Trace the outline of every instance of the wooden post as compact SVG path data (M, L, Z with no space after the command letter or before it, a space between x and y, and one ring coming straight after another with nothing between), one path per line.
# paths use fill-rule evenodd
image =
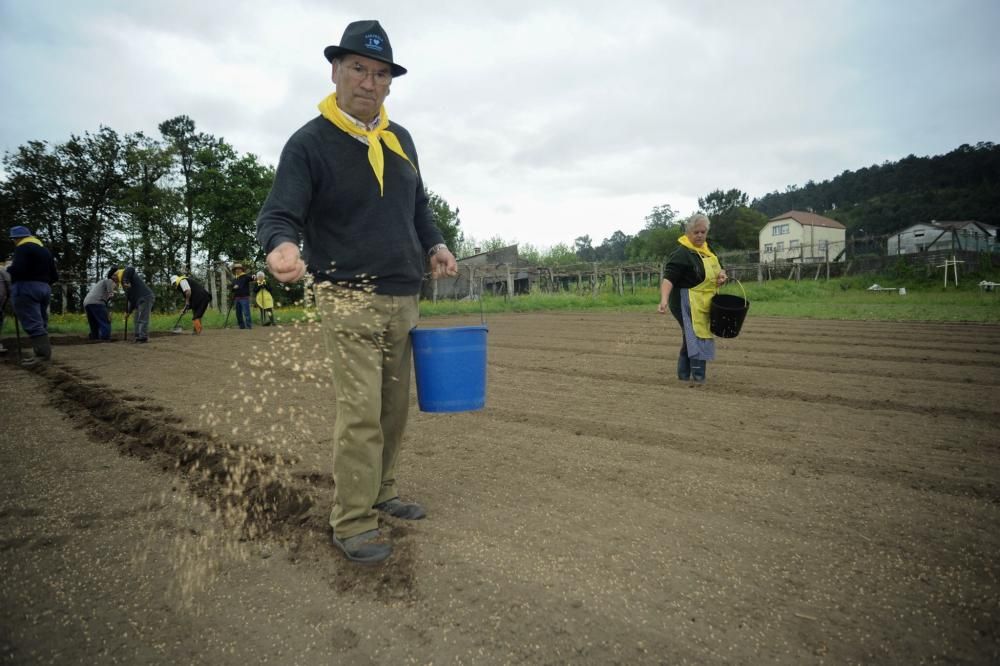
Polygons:
M436 304L438 296L438 284L439 280L432 278L432 303Z
M469 287L469 299L474 300L474 287L475 273L475 265L470 266Z
M512 297L514 294L514 286L511 271L509 264L506 266L507 276L507 289L508 295Z
M219 310L219 301L213 272L210 265L209 265L207 270L206 279L211 298L212 307L217 311Z
M225 288L227 283L225 273L225 264L220 263L218 267L220 292L220 297L219 301L220 307L219 312L225 312L228 310L228 290Z

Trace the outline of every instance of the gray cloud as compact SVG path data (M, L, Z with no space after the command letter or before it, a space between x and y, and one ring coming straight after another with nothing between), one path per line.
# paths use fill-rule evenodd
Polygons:
M936 154L966 142L999 139L1000 52L990 31L1000 23L1000 4L991 1L810 3L792 2L530 2L377 2L366 11L388 29L397 58L411 72L395 82L386 107L415 136L427 185L462 209L463 228L478 239L499 235L543 246L585 234L600 240L618 229L634 234L653 205L668 203L688 213L699 197L718 187L738 187L754 196L911 153ZM160 3L67 2L0 3L0 87L5 93L0 123L0 149L11 150L31 139L61 140L104 124L124 132L142 130L155 135L158 122L183 112L202 128L273 164L289 134L316 114L316 103L332 89L321 48L336 41L351 16L325 2Z

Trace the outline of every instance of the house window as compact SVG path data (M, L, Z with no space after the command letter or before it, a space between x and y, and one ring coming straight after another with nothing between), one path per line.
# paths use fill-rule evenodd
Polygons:
M921 238L925 235L925 231L915 231L914 234L914 238Z
M817 243L817 248L820 253L824 253L827 251L829 242L828 240L819 240Z
M777 242L775 246L776 252L783 252L784 248L784 242Z
M794 239L789 241L789 248L790 250L798 248L800 244L800 240Z
M772 253L774 249L774 247L772 243L766 243L764 246L764 252L767 253Z
M784 224L776 225L772 228L772 235L776 236L789 234L789 223Z

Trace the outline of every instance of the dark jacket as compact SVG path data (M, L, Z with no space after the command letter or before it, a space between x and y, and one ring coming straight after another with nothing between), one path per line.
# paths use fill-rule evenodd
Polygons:
M249 274L245 273L231 281L231 286L234 298L249 298L251 294L250 294L252 278Z
M126 311L129 312L137 307L139 301L143 299L150 299L154 298L153 292L144 282L134 267L128 265L124 270L121 283L127 299L127 306Z
M12 262L7 269L11 279L11 283L26 282L43 282L51 285L59 279L58 273L54 259L51 253L47 248L32 242L23 242L16 246L12 256Z
M207 289L199 282L193 278L185 276L183 279L187 281L191 294L188 300L192 307L202 303L206 303L211 300L211 296ZM179 281L176 287L179 292L184 295L181 283Z
M387 129L395 134L414 165L384 146L384 190L382 194L368 159L368 146L333 125L320 115L298 130L284 146L271 191L257 218L257 237L266 254L283 242L303 243L304 260L318 281L332 281L351 286L372 285L376 293L401 296L418 294L427 264L427 250L444 240L434 221L420 174L413 166L419 166L413 140L405 129L391 121Z
M703 259L698 253L684 246L678 246L669 258L664 270L664 279L669 280L673 286L668 299L668 305L672 314L680 321L681 309L680 290L692 288L702 283L705 279L705 272Z

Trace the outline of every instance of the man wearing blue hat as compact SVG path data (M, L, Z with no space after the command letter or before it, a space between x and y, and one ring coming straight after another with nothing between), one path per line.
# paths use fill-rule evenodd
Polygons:
M13 226L8 233L15 246L11 263L7 270L11 279L11 296L15 315L31 340L34 357L23 361L27 365L50 361L51 357L51 346L47 328L49 307L51 296L51 286L59 277L54 259L50 251L25 226Z
M393 80L408 71L394 62L390 39L376 20L349 23L338 46L328 46L324 52L337 90L319 103L320 114L293 134L282 151L273 186L257 220L257 237L267 256L268 267L275 278L284 283L300 280L307 271L315 278L327 347L331 355L336 396L336 420L334 426L334 505L330 516L334 543L352 562L373 563L385 560L393 550L387 534L379 529L379 512L408 521L425 517L422 506L399 499L395 471L408 412L411 353L410 331L418 321L418 296L425 271L437 276L458 274L455 259L444 243L428 205L413 141L406 129L390 120L383 104Z

